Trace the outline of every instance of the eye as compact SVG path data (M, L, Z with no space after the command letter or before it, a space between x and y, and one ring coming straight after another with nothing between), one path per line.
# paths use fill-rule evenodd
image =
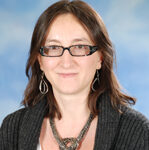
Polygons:
M83 45L76 45L75 47L78 49L84 49L86 47Z
M75 45L74 48L80 50L86 50L84 51L89 50L90 50L89 45Z
M47 47L49 48L47 49L52 50L58 50L62 47L56 45L52 45Z

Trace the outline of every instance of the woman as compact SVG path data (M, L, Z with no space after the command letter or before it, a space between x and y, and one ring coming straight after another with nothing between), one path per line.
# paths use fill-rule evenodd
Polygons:
M143 115L130 108L128 104L135 104L135 98L129 96L121 92L120 86L113 72L113 63L115 54L104 24L99 15L88 5L84 2L79 0L73 1L63 0L54 4L47 9L43 13L39 18L35 27L32 38L30 53L27 64L26 71L29 81L25 91L25 96L23 102L25 108L11 114L4 119L0 132L0 144L1 150L59 150L133 150L149 150L149 122Z

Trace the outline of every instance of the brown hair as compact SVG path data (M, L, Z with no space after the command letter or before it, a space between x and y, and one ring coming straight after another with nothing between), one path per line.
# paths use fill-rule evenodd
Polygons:
M45 77L44 78L48 85L49 89L48 94L42 95L39 90L39 85L41 78L41 72L39 64L37 58L41 45L45 42L46 34L52 21L59 15L62 14L69 13L73 14L90 33L91 37L101 52L103 57L102 66L100 70L100 84L96 86L96 92L91 91L89 94L88 104L89 108L94 115L97 115L98 111L96 105L98 96L99 96L105 92L110 96L113 107L119 110L119 105L135 104L135 98L129 96L123 93L116 77L113 71L113 66L115 58L115 53L112 44L110 40L105 26L101 18L94 9L92 9L89 5L82 1L78 0L68 1L70 0L62 0L55 3L48 8L42 13L37 22L35 26L32 38L29 56L27 63L26 70L26 74L29 80L29 81L24 94L24 100L21 102L26 106L32 107L39 101L43 99L43 97L47 97L47 103L50 108L47 115L48 115L54 118L56 114L60 120L61 114L57 103L55 99L53 94L51 85Z

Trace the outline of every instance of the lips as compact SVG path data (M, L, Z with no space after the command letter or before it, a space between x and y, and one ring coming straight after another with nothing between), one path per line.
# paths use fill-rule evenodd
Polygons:
M58 73L59 76L65 78L71 78L76 76L78 74L76 73Z

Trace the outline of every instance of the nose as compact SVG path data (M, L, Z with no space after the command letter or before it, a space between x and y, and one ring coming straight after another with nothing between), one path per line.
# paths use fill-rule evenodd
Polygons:
M73 57L69 52L68 50L65 50L63 54L60 58L61 58L61 64L64 68L68 68L71 67L71 66L73 62Z

